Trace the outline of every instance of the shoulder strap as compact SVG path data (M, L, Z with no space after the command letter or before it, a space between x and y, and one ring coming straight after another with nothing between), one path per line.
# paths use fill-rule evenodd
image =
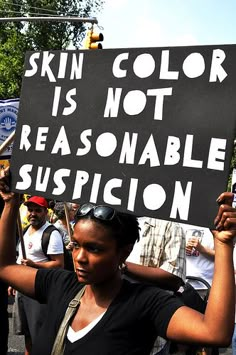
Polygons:
M70 302L67 309L56 336L51 354L52 355L62 355L64 354L65 342L65 338L68 330L69 324L70 321L76 312L80 303L80 299L81 299L85 291L86 286L83 286L73 299Z
M29 228L30 226L30 224L28 224L28 225L24 227L22 232L23 234L24 235Z
M55 230L59 233L62 239L63 246L64 260L64 269L71 271L74 271L74 265L71 253L66 249L62 236L60 232L55 226L51 224L44 230L42 237L42 243L41 241L42 250L46 257L50 260L50 255L47 254L47 251L49 243L51 233Z
M58 230L54 225L50 225L43 231L42 238L42 244L41 242L42 249L44 254L48 257L47 251L49 243L50 236L51 234L54 230Z

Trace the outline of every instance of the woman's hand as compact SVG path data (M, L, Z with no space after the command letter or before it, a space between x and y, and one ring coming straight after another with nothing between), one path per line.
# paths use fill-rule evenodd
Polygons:
M20 195L10 191L9 184L10 186L10 169L8 166L7 168L1 169L0 172L0 195L5 202L8 202L19 198Z
M234 194L230 192L224 192L218 197L217 202L220 204L219 208L218 213L214 222L216 229L215 231L212 231L215 238L224 243L226 243L232 240L236 235L236 209L232 207L233 197L234 199Z
M233 201L234 197L234 194L231 192L225 192L221 194L220 194L217 199L216 201L220 204L224 203L225 204L232 206Z
M215 226L218 231L225 230L235 230L236 228L236 209L232 207L233 197L234 199L234 194L229 192L224 192L226 193L223 193L218 197L217 202L220 204L217 216L216 217L214 222Z
M236 230L225 230L219 231L217 230L213 230L211 231L215 239L216 239L222 243L227 244L233 243L236 236Z

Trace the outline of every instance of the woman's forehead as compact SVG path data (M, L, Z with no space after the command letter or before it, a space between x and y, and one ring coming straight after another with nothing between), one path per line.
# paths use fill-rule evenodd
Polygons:
M100 223L93 219L85 219L81 218L83 219L79 219L74 228L74 236L75 238L85 234L86 235L91 236L89 237L93 236L96 238L107 238L111 239L112 235L112 233L111 229L107 227L107 226Z

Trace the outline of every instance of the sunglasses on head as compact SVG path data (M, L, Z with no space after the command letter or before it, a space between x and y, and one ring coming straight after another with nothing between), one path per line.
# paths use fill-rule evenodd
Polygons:
M84 216L88 214L92 211L94 217L98 219L106 221L110 221L115 217L116 213L116 211L111 207L103 205L94 206L93 204L89 203L85 204L84 204L78 209L76 213L76 217L80 217Z

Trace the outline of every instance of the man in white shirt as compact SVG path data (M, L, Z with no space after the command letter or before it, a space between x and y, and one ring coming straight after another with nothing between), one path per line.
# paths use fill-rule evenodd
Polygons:
M214 239L210 229L191 225L187 225L181 224L185 232L186 240L186 270L187 276L192 276L200 278L204 280L211 286L212 282L213 275L214 269L214 257L215 253L214 248ZM206 285L199 281L189 280L192 286L196 289L201 296L205 295L207 287Z
M61 235L57 230L51 231L46 256L43 251L42 246L42 239L43 233L50 224L47 220L48 206L47 200L44 197L34 196L25 201L28 210L27 214L27 218L29 222L29 226L26 231L23 237L24 242L25 256L22 250L22 245L19 246L19 255L17 259L17 263L37 268L51 268L64 267L63 243ZM36 301L17 292L15 303L15 309L13 322L15 329L15 333L19 335L25 335L25 347L26 345L25 355L30 354L31 348L31 342L33 342L44 319L46 310L46 305L40 304Z

